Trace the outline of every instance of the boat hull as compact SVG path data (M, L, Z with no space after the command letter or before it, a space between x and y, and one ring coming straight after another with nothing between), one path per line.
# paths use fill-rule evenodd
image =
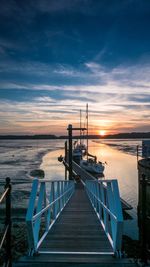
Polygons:
M91 162L89 162L85 160L81 160L80 163L80 167L91 173L100 174L102 174L104 171L104 165L99 163Z

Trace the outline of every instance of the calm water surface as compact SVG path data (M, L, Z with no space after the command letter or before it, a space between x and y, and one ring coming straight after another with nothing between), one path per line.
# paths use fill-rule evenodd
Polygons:
M28 175L32 169L36 169L39 165L44 170L46 179L54 180L57 179L64 179L64 167L57 159L59 155L64 154L64 140L14 140L4 141L4 140L0 142L0 181L4 181L4 177L9 176L11 177L13 181L31 181L32 179ZM104 173L106 179L117 179L119 184L120 194L122 198L132 205L133 209L129 212L133 219L125 222L124 233L135 239L138 237L137 218L136 214L138 199L138 175L137 170L136 147L137 145L141 144L141 141L123 140L96 140L89 142L89 153L96 155L102 162L107 162ZM13 186L14 192L14 200L17 199L17 204L23 207L27 206L30 191L32 186L15 185L17 186ZM23 201L18 201L21 197Z
M133 208L131 211L127 212L132 216L133 220L129 220L125 221L124 229L124 233L135 239L139 238L138 237L137 216L138 193L138 181L137 162L136 153L133 155L128 154L126 150L126 145L125 148L126 153L125 151L124 153L124 147L122 147L122 150L115 149L117 148L117 146L111 147L109 145L94 143L91 144L91 149L92 153L96 154L102 161L106 161L108 163L105 167L105 178L108 179L113 179L113 178L118 180L119 188L121 197L125 200L130 204L131 204ZM133 141L135 142L128 141L128 145L134 147L135 153L136 151L136 146L141 142ZM119 146L121 145L119 142Z

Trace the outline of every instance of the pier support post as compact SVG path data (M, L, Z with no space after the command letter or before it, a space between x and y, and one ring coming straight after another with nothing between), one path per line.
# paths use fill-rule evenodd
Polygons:
M69 145L69 180L72 180L72 126L70 123L68 126L68 131Z
M67 149L67 141L65 141L65 162L69 161L68 160ZM65 165L65 180L67 180L67 167Z
M5 222L7 228L8 226L8 230L6 236L6 265L4 265L10 267L12 266L12 262L11 247L11 189L10 178L8 177L6 178L6 182L5 189L9 188L7 189L9 189L7 194L6 197L6 217Z
M147 263L147 224L146 207L146 177L143 173L141 182L142 190L141 205L142 209L141 214L141 230L142 236L141 240L142 242L141 247L142 245L141 252L141 258L143 262Z
M65 162L69 161L68 160L67 155L67 141L65 141Z
M150 185L150 157L146 158L143 158L138 161L139 190L138 212L138 217L139 235L139 239L141 248L140 251L140 257L143 263L147 265L147 261L150 256L150 197L149 193Z

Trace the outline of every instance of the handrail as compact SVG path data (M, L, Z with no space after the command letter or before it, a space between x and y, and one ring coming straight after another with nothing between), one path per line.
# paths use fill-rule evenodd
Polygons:
M93 193L93 195L96 201L97 200L99 202L108 213L109 215L113 217L113 219L117 221L117 218L111 211L100 199L100 198L97 197L96 194Z
M117 180L113 179L111 180L91 181L87 180L85 183L86 190L89 198L96 213L107 236L114 251L114 252L117 256L121 256L122 243L123 227L123 219L122 210L119 192Z
M7 236L9 226L7 226L9 225L5 226L5 229L2 237L0 243L0 250L1 250L4 244L6 238L6 234Z
M0 252L3 247L4 243L6 243L5 249L5 253L4 266L11 267L12 265L11 245L11 189L10 178L8 177L6 178L5 189L0 199L0 204L2 203L4 199L6 199L5 206L5 226L4 231L1 238L0 243Z
M36 178L33 180L32 188L28 208L26 218L27 227L28 235L28 241L29 245L30 255L32 255L37 252L39 247L43 241L47 234L50 229L71 197L74 191L74 181L65 181L59 180L55 181L47 180L40 180ZM44 233L40 236L41 219L44 214Z
M9 190L9 188L6 188L2 195L0 199L0 205L1 203L7 194Z
M70 190L69 188L66 192L59 197L57 198L49 204L38 213L37 214L33 216L33 221L34 221L39 217L53 205L59 200L67 194Z
M29 180L25 181L17 181L15 180L16 181L11 181L11 185L15 185L26 184L31 184L32 185L34 179L30 180L29 182ZM61 180L57 180L43 179L38 179L41 183L44 182L53 182L56 181L54 182L59 181ZM1 182L0 180L0 186L5 186L5 182Z

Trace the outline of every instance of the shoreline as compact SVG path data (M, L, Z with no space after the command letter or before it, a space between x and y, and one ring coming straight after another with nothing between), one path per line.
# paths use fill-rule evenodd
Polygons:
M32 154L32 158L30 154L31 159L28 160L28 159L17 158L17 160L15 157L18 157L15 155L10 155L10 159L2 162L0 162L0 168L2 169L1 173L3 172L3 168L7 168L8 165L9 167L7 170L7 175L4 174L0 176L0 185L5 184L5 177L10 177L10 178L13 183L21 181L32 181L32 177L30 174L31 171L37 169L39 169L41 164L42 164L43 158L44 156L50 152L52 152L61 149L61 147L59 148L41 148L39 149L43 151L35 151L37 150L33 148L32 150L33 156ZM11 157L14 157L14 159L12 161ZM17 168L20 167L20 169ZM9 169L10 167L10 171Z
M136 156L137 154L137 146L130 146L126 144L115 144L116 139L113 144L113 140L111 140L111 143L103 141L99 141L101 142L95 140L91 140L95 143L99 144L103 144L111 147L112 148L122 152L129 155ZM121 141L123 140L118 140ZM142 140L137 140L140 141ZM134 139L133 141L135 141Z
M28 204L30 193L29 186L31 187L33 178L28 174L34 169L39 169L41 164L42 164L43 158L44 156L50 152L61 149L62 148L50 148L48 149L44 149L43 151L39 151L35 156L32 162L31 161L28 167L28 171L24 170L25 171L19 171L15 177L15 180L13 177L12 180L13 185L12 190L12 243L12 249L13 261L16 260L27 253L28 249L27 230L25 219ZM0 209L0 237L3 232L3 230L5 226L5 221L4 204L3 204ZM3 261L4 253L4 249L0 254L0 256ZM0 179L0 184L2 188L5 183L5 181L1 182L2 179ZM20 175L24 177L21 180L23 180L23 184L22 185L20 179ZM28 186L25 188L26 184ZM23 201L21 200L24 199ZM20 180L20 184L19 183Z
M5 179L6 177L10 177L12 185L12 213L14 217L19 216L19 218L23 219L23 216L24 212L27 208L27 202L28 202L31 190L32 182L34 178L30 175L31 171L38 170L39 170L43 160L43 157L49 153L58 150L62 148L41 148L42 151L38 151L34 153L34 158L33 156L32 161L25 161L25 159L22 163L21 170L16 170L15 171L16 166L20 163L17 161L11 162L11 169L12 171L14 167L14 172L13 170L12 175L7 174L3 180L0 176L0 195L3 191L5 183ZM0 207L0 214L1 216L4 208L4 204L3 203Z

